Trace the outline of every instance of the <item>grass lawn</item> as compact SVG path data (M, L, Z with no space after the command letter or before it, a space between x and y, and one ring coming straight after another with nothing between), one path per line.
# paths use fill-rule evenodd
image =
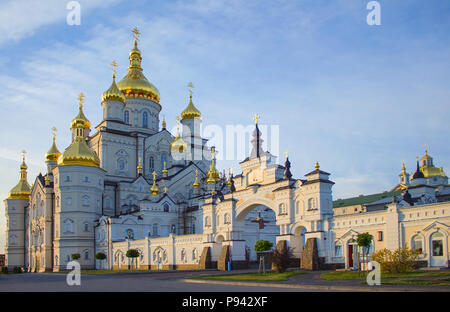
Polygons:
M224 280L243 281L286 281L290 277L296 275L305 274L308 272L294 271L287 271L283 273L268 272L264 274L262 273L251 273L231 275L225 275L203 276L197 276L192 278L199 279Z
M427 280L419 279L402 279L386 280L382 282L383 284L398 285L407 285L428 286L450 286L450 278L440 278L438 279L431 279Z
M381 273L381 277L384 283L388 281L384 279L403 278L430 277L450 277L450 270L445 270L443 271L416 271L405 273ZM330 272L321 274L321 278L329 281L346 280L356 280L360 279L362 280L366 279L366 274L361 273L352 271L343 271L341 272Z

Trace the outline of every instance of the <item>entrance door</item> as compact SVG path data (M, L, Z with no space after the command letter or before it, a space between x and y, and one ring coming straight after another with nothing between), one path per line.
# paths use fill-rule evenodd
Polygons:
M158 270L162 270L162 264L161 251L158 251L157 256L157 268Z
M430 259L430 265L433 266L440 267L447 266L446 262L446 258L444 256L444 235L441 233L437 232L431 235L431 241L430 248L431 246Z
M348 245L348 268L353 268L353 245Z

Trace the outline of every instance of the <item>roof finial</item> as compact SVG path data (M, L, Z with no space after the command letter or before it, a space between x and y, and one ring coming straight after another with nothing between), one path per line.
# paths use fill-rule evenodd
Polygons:
M80 92L78 96L79 104L79 108L82 109L84 102L85 95L81 92Z
M427 153L427 143L425 143L425 156L429 155Z
M406 172L406 170L404 160L402 160L402 173L405 174Z
M319 170L320 167L318 161L316 161L315 168L315 170Z
M163 115L162 128L162 129L166 129L166 126L165 115Z
M286 159L288 159L289 155L288 149L287 151L286 149L285 156L286 154Z
M191 100L192 98L192 90L194 87L194 86L191 81L190 83L189 81L188 86Z
M258 123L258 121L260 117L258 114L255 114L253 118L255 122L256 126Z
M139 175L143 174L142 173L142 168L143 170L142 163L142 159L143 158L139 157L139 160L137 168L138 174Z
M113 60L110 65L112 66L113 78L114 79L115 79L116 69L118 66L118 65L115 60Z
M137 46L137 42L139 39L140 33L137 27L134 27L132 31L133 35L134 43L136 49Z
M51 130L52 130L53 140L55 143L55 139L57 128L56 127L52 127Z
M25 158L26 150L24 149L23 148L22 153L23 162L25 162Z

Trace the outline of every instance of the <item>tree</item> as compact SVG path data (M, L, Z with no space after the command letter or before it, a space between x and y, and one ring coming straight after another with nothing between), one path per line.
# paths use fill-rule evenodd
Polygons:
M273 243L269 241L265 240L258 240L255 244L254 248L255 252L261 252L270 250L273 246Z
M362 233L357 235L356 241L357 245L362 248L363 262L365 263L366 256L368 255L369 249L371 245L373 238L373 236L367 232L366 233ZM367 264L365 269L367 270Z
M95 259L102 261L103 260L107 258L106 254L102 252L97 252L95 255ZM100 262L100 266L101 264L103 262Z
M73 253L75 254L71 254L71 258L74 260L76 260L80 259L80 254L78 253Z
M132 258L132 263L134 259L140 256L140 254L138 250L134 249L129 249L126 254L126 255L128 258Z

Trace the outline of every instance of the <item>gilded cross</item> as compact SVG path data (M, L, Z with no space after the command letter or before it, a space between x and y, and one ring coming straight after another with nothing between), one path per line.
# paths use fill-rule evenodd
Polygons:
M140 33L137 27L134 27L132 31L133 35L134 33L133 38L137 41L139 40L138 37L140 34Z
M81 92L78 96L79 104L80 108L82 108L84 101L85 95L82 93Z
M26 151L25 149L21 151L23 152L22 153L23 161L25 161L25 157Z
M258 121L260 117L258 114L255 114L253 120L254 118L255 124L258 124Z
M425 152L427 155L427 143L425 143Z
M287 149L285 153L286 157L287 159L289 155L289 154L288 150Z
M192 96L192 90L194 87L195 86L191 83L193 82L189 82L188 86L190 95L191 98Z
M152 176L153 174L153 180L155 183L156 177L156 171L153 171Z
M215 159L215 147L211 147L211 151L212 159Z
M110 65L112 66L113 77L115 78L116 70L116 69L118 66L118 65L115 60L113 60Z
M52 127L51 131L52 129L53 139L54 141L55 139L57 128L56 127Z

